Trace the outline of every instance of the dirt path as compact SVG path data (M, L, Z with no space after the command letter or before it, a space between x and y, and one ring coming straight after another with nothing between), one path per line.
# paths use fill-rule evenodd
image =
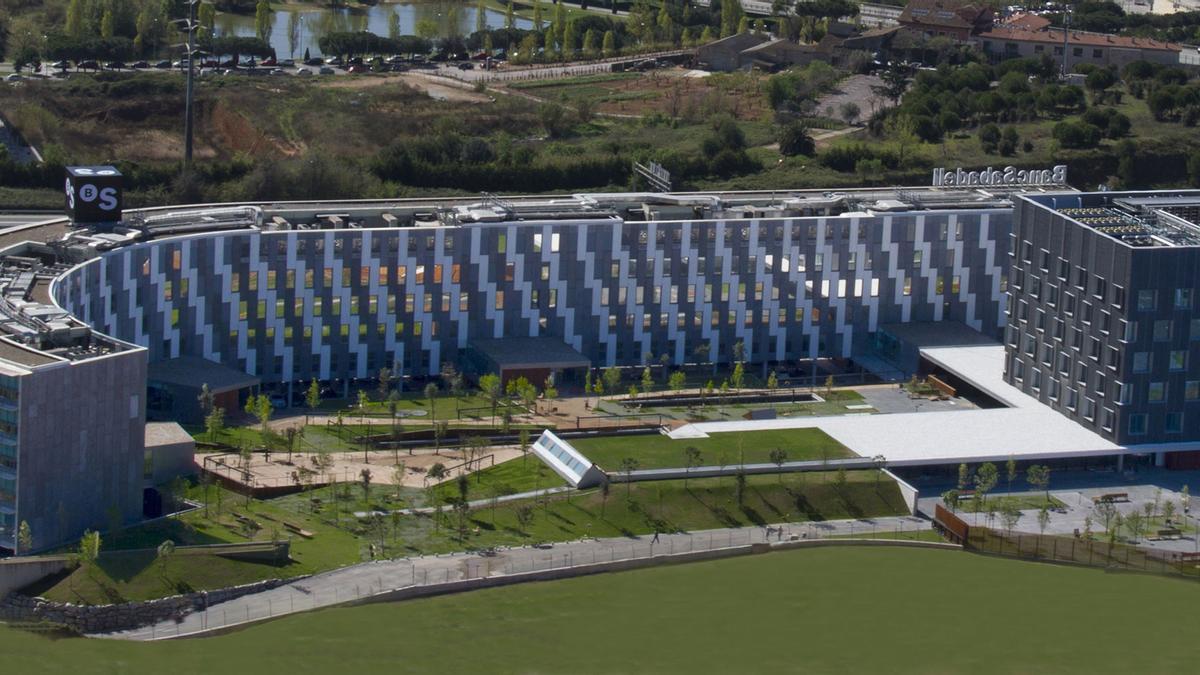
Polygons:
M475 103L491 103L494 99L486 93L475 91L471 85L459 85L450 80L436 80L430 77L415 73L400 73L385 76L365 77L337 77L325 82L323 86L330 88L355 90L399 82L409 85L424 92L434 99L447 101Z

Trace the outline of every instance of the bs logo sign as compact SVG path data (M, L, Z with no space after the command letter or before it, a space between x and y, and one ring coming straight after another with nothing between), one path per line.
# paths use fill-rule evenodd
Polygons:
M65 190L67 215L77 224L108 223L117 222L122 219L122 175L113 166L93 166L91 167L67 167Z

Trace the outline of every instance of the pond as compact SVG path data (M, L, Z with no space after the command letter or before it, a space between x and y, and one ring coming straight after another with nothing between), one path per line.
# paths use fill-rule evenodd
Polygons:
M312 56L322 55L317 41L326 33L367 31L387 37L393 14L399 19L400 34L413 35L418 21L429 20L436 24L440 36L465 35L475 31L477 4L458 1L384 3L364 8L277 9L274 14L269 41L278 58L301 58L307 48ZM216 16L215 31L217 36L251 37L256 35L254 15L222 13ZM502 28L506 17L502 11L489 8L484 11L488 28ZM516 27L526 29L533 27L530 20L516 17Z

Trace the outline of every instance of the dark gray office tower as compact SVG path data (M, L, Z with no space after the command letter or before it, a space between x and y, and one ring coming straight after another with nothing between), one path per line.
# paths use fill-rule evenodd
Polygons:
M1123 445L1162 445L1200 439L1200 318L1195 305L1200 283L1200 191L1124 193L1116 192L1027 195L1017 198L1013 235L1005 380L1104 437Z

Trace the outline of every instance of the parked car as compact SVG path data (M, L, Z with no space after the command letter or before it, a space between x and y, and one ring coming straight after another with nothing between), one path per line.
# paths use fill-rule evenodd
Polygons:
M22 75L17 73L13 73L6 76L5 79L6 82L19 82L24 80L26 78Z
M405 58L399 55L394 55L387 58L385 62L389 64L397 64L405 62L406 60Z
M256 68L257 64L255 57L251 57L247 60L243 61L238 64L239 67L252 68Z
M201 60L199 65L203 68L215 68L220 67L219 59L207 59Z
M358 64L348 66L346 69L348 73L357 74L361 74L369 72L369 69L364 65Z
M333 68L327 66L323 66L318 71L320 75L332 75L336 73Z
M353 57L346 61L347 65L364 65L364 61L362 57Z
M168 60L160 60L153 64L152 68L159 69L171 69L171 62Z
M295 74L298 76L312 76L313 74L312 70L302 67L296 68Z
M112 61L106 64L105 63L105 68L111 70L120 70L128 68L125 63L121 61Z
M303 64L307 66L320 66L324 64L324 59L317 57L311 57L303 61Z
M135 69L145 69L150 68L150 64L146 61L136 61L130 65L130 68Z
M471 62L464 62L457 64L457 68L463 71L472 70L475 68L474 64Z
M395 63L390 66L391 72L405 72L409 70L409 65L402 63Z
M63 60L58 61L50 65L50 68L55 69L61 70L65 70L70 68L70 62Z
M325 59L324 64L330 66L343 66L343 61L340 56L334 56L329 58Z
M272 76L282 76L288 74L285 70L281 68L272 68L268 74Z
M277 65L281 67L285 67L288 68L296 66L294 59L289 58L279 61Z
M93 60L84 60L76 62L76 68L80 70L99 70L100 66L98 62Z
M265 67L273 67L278 65L276 59L273 57L267 57L262 59L259 63L260 66Z

